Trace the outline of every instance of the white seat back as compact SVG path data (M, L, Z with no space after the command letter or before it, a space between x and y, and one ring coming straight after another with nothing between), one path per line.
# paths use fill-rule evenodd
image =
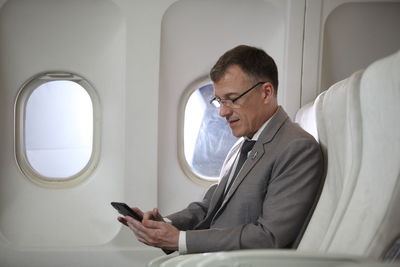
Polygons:
M327 167L325 184L315 211L299 246L299 250L308 250L359 255L380 258L387 248L400 233L400 116L400 52L373 63L364 71L357 72L347 79L334 85L317 99L316 103L317 125L320 144L326 157Z
M341 219L341 216L352 194L357 179L360 162L361 146L361 142L359 102L359 89L360 79L363 72L359 71L348 78L334 85L328 90L322 93L316 100L314 104L315 108L319 141L324 154L326 175L324 186L316 208L310 222L299 246L299 249L318 251L323 249L329 241Z

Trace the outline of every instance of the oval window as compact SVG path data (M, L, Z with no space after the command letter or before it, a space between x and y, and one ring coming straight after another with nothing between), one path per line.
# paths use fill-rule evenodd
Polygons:
M91 161L93 162L93 149L95 128L94 117L93 92L88 83L78 76L71 74L47 74L31 80L22 88L16 104L18 118L17 133L17 159L21 168L30 178L34 177L48 181L65 181L80 176L89 169Z
M184 114L184 151L185 159L191 171L199 178L211 181L218 179L221 168L226 156L230 149L237 140L232 134L230 129L224 118L219 116L219 109L209 103L210 99L214 96L214 92L212 83L206 83L192 92L187 101Z

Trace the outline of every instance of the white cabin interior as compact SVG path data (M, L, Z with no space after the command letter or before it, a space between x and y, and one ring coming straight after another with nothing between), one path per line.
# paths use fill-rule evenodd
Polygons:
M0 266L143 266L156 257L163 255L161 250L144 246L136 240L131 232L117 222L117 212L110 205L110 201L119 201L148 210L157 207L166 215L183 208L192 201L200 199L214 179L205 179L193 172L185 161L184 151L184 122L186 105L192 92L209 82L208 72L220 55L236 45L247 44L262 48L274 58L278 66L280 83L278 101L293 119L300 107L314 100L316 96L337 82L377 60L400 50L400 0L394 0L178 0L75 0L0 0L0 129L0 249ZM35 85L63 78L80 81L91 99L93 119L88 154L85 165L66 179L45 179L43 175L30 171L33 158L25 149L28 144L33 152L40 146L30 142L26 130L39 137L39 142L49 142L51 137L41 136L39 131L44 125L32 118L32 129L23 124L30 97ZM78 110L80 105L71 98L66 113ZM48 120L59 122L53 130L63 128L63 118L53 118L49 115ZM42 114L49 114L43 106Z

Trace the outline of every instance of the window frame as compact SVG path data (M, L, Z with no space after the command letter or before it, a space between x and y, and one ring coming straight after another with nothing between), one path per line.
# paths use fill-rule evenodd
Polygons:
M85 79L81 76L74 73L61 71L47 72L41 73L31 78L21 86L16 98L15 103L14 117L15 129L14 143L15 149L15 159L20 170L29 180L38 185L46 187L67 187L79 184L91 175L96 168L98 164L100 156L101 126L100 100L93 86ZM71 81L80 85L88 94L92 102L93 114L93 128L92 151L88 162L80 171L73 175L66 178L50 177L42 175L32 167L28 160L26 152L25 135L25 128L26 110L27 102L33 92L43 84L53 81Z

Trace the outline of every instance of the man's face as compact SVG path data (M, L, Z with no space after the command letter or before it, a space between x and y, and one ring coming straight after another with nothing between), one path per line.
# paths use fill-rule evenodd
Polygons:
M265 95L261 89L257 87L236 101L234 102L235 106L231 107L225 105L221 105L219 114L226 119L232 131L232 134L237 137L246 136L251 138L254 134L262 125L265 121L265 112L266 106L265 99ZM254 82L242 71L240 67L236 65L231 65L226 71L219 81L214 83L215 96L224 99L232 99L240 95L252 86ZM259 87L265 86L261 84Z

